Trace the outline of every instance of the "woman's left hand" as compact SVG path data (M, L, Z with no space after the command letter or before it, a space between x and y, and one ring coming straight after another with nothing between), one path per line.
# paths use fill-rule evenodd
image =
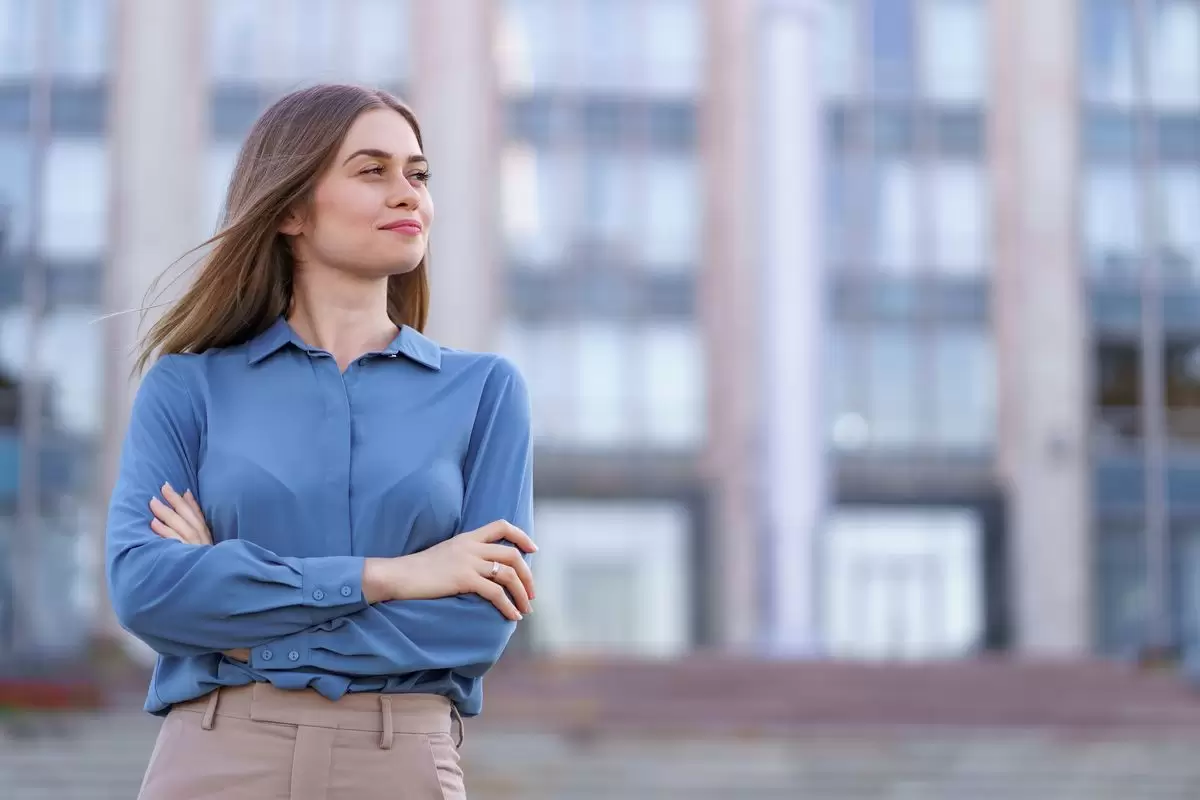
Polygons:
M168 504L164 503L156 497L151 499L150 507L155 517L151 522L151 529L162 538L172 539L194 545L212 545L213 540L200 508L189 489L181 496L167 483L163 483L162 492ZM249 649L234 649L223 652L225 656L238 661L247 662L251 659Z
M213 545L213 540L201 510L189 488L182 496L168 483L163 484L162 493L165 503L157 497L152 498L149 504L154 517L150 524L152 531L163 538L172 539L194 545Z

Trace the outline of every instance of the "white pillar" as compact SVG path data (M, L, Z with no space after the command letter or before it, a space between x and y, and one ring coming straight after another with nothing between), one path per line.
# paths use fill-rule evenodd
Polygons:
M206 3L189 0L122 0L116 5L109 119L111 166L111 242L106 269L104 308L107 315L141 308L149 283L198 243L199 220L204 213L203 166L206 162L208 95L204 26ZM122 314L97 323L96 335L105 337L105 420L97 503L104 519L136 382L129 379L141 314ZM115 631L115 622L105 610L101 626ZM142 327L143 333L158 315L152 312Z
M772 623L768 648L782 655L809 654L820 648L817 605L817 548L826 502L823 363L825 298L823 264L818 245L819 203L820 98L817 65L818 4L812 0L763 0L761 14L761 168L764 203L762 216L763 318L762 332L764 404L763 433L768 547L764 562L769 578Z

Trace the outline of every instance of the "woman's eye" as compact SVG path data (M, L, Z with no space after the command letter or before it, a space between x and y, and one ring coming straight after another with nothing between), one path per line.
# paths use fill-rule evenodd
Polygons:
M430 171L418 171L420 172L415 172L410 175L410 179L419 183L428 183L430 178Z
M384 167L378 165L367 168L360 174L367 174L382 175L384 171Z

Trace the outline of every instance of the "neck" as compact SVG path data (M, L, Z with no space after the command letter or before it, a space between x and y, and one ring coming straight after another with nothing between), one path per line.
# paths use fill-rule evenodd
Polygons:
M361 279L339 271L305 269L298 266L294 276L292 306L288 313L288 321L299 336L308 344L331 353L343 368L362 354L383 349L394 339L398 330L387 314L387 278Z

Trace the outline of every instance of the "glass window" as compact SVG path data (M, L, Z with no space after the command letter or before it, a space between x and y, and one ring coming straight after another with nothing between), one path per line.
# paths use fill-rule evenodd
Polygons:
M30 75L33 71L36 57L35 49L37 22L35 12L35 0L0 0L0 76L10 76L21 77Z
M984 266L989 243L987 234L988 206L983 171L979 163L970 161L943 161L935 164L932 170L932 195L934 263L939 270L951 273L976 273Z
M31 162L32 158L31 145L27 137L0 135L0 253L18 253L28 246L30 225Z
M625 152L592 150L584 153L583 167L585 206L579 224L580 229L589 236L627 252L627 248L632 244L635 220L633 203L629 202L630 187L634 185L633 179L634 167L630 153Z
M1149 23L1151 40L1148 44L1150 91L1153 104L1160 108L1200 110L1200 4L1193 0L1155 0L1153 14Z
M876 167L873 204L874 218L874 262L879 268L889 271L905 273L913 271L916 261L916 225L915 170L912 162L897 160L886 160L878 163Z
M636 388L644 393L642 411L643 439L651 443L672 446L692 446L702 441L706 429L703 349L699 333L693 325L661 323L647 325L638 332L637 351L641 359L642 373Z
M348 51L339 45L339 34L343 30L340 24L344 15L336 0L293 0L287 5L291 16L290 24L275 27L274 32L280 39L282 58L268 60L270 77L286 85L301 83L335 80L346 71L341 62L341 56ZM277 73L269 67L278 68Z
M1114 166L1093 167L1085 178L1084 191L1084 231L1086 252L1092 273L1098 276L1126 278L1136 276L1142 236L1135 174L1131 168Z
M201 235L206 238L216 231L221 222L227 190L235 167L240 147L237 143L217 142L210 145L204 178L205 188L206 227L202 230Z
M533 408L534 437L540 442L563 442L573 438L577 413L575 397L577 388L572 369L575 340L574 330L561 325L530 325L510 323L504 331L501 351L517 365L528 384Z
M563 34L568 22L569 4L556 0L507 0L504 5L503 15L499 28L500 41L499 48L503 84L509 91L527 91L536 87L547 88L570 85L572 61L566 57L571 47L570 37Z
M923 32L921 61L923 90L926 96L941 102L970 103L980 101L985 94L988 43L985 28L985 4L980 0L926 0L924 4L925 28Z
M821 30L823 87L826 95L832 98L846 98L853 94L856 83L856 61L858 53L855 16L852 0L827 0L822 6Z
M649 267L670 269L691 267L698 258L699 246L699 219L702 212L697 161L691 154L678 156L654 155L645 162L642 189L642 229L639 235L643 248L642 257Z
M918 442L921 415L917 400L919 377L918 341L915 332L899 327L889 327L876 329L869 343L869 367L870 381L868 403L868 430L872 445L888 447L908 446Z
M578 11L570 16L575 25L568 29L579 47L577 58L580 66L583 87L598 90L617 90L634 85L637 76L643 73L644 65L639 63L636 34L639 21L633 4L627 0L577 0Z
M641 43L642 55L649 59L643 74L633 76L627 87L634 90L641 88L663 94L687 94L696 92L701 82L703 43L703 8L693 0L651 0L639 4L638 26L643 32Z
M51 143L47 152L43 210L41 219L40 244L47 257L67 259L93 259L101 256L107 239L108 183L108 161L105 141L91 139L60 139Z
M210 54L212 75L215 80L237 83L253 83L262 76L269 44L266 40L268 32L276 30L276 26L269 17L267 4L242 0L211 0L211 21Z
M349 51L351 76L355 80L381 85L393 85L408 77L408 54L411 48L409 25L410 6L407 0L356 0L353 7L355 21L353 38L354 46Z
M996 394L995 363L991 337L987 330L964 328L939 331L936 337L935 418L936 438L940 444L950 447L986 447L995 440Z
M572 160L561 153L511 143L505 149L502 158L501 202L504 228L510 258L529 266L559 266L563 265L571 216L571 199L576 193L570 192Z
M56 73L74 77L93 78L105 75L108 65L109 22L111 10L110 0L56 0L55 12L54 62Z
M578 349L574 363L576 370L578 410L577 425L577 439L580 443L595 446L609 446L626 443L630 439L631 422L627 398L630 387L628 356L632 352L629 327L613 323L586 322L580 325L578 333Z
M1085 90L1088 100L1126 106L1134 104L1134 64L1132 4L1127 0L1086 0L1083 12L1083 49Z
M1197 213L1200 209L1200 168L1194 167L1163 168L1159 175L1161 197L1163 246L1165 250L1162 267L1169 277L1192 280L1200 279L1200 226L1197 222Z
M872 53L874 57L874 87L877 94L884 95L908 95L912 92L913 72L913 0L870 0L872 41Z
M42 373L50 380L50 410L54 429L74 435L87 436L99 434L102 424L103 338L99 333L95 321L101 314L99 308L58 308L43 321L38 350Z

